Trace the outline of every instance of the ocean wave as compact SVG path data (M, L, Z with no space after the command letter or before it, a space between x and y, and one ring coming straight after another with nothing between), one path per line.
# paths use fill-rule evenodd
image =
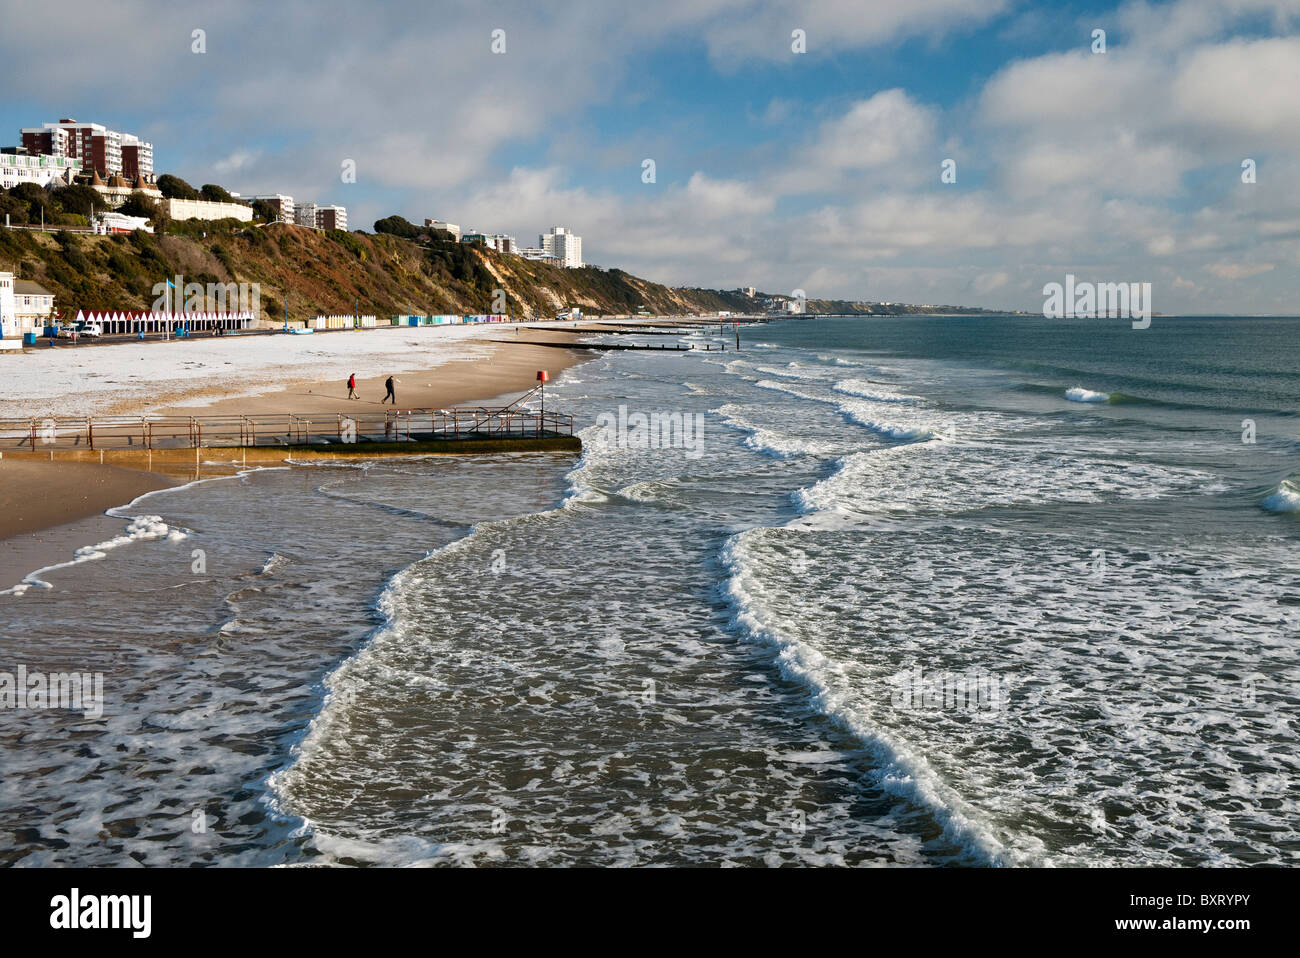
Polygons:
M894 513L959 515L989 508L1009 508L1025 503L1090 503L1160 499L1173 494L1214 495L1228 488L1209 472L1144 462L1132 457L1063 456L1049 451L1028 452L999 444L969 443L941 448L931 444L906 444L853 453L838 461L836 469L825 478L793 494L795 504L807 515L822 513L818 524L852 524L854 517Z
M874 402L895 403L915 403L920 401L919 397L912 396L891 391L876 384L861 380L842 380L834 384L832 388L838 392L863 398Z
M796 362L792 362L783 367L763 366L755 366L754 369L758 372L766 374L799 381L816 382L826 378L826 373L830 371L826 367L802 365Z
M1093 391L1079 387L1073 387L1065 391L1065 397L1068 401L1087 403L1104 403L1110 400L1110 395L1106 393Z
M801 398L819 402L825 402L830 401L823 397L815 395L786 384L772 380L759 380L753 383L756 387L781 392Z
M1027 859L1009 849L986 822L947 784L922 755L857 712L852 694L842 685L846 677L837 663L806 643L790 637L768 619L761 597L765 581L748 554L749 541L772 530L754 529L730 537L722 551L722 564L731 573L722 588L733 610L732 622L753 640L776 650L778 667L784 676L808 689L813 707L846 730L865 746L879 768L874 775L881 789L928 811L950 841L981 862L992 865L1024 863Z
M913 442L944 438L944 435L937 426L927 424L919 425L910 425L881 421L875 418L872 410L862 408L862 403L844 403L839 406L840 412L852 421L878 435L889 439Z
M745 416L746 408L728 404L712 411L721 416L724 424L747 434L744 444L749 448L761 453L779 458L790 458L801 455L833 455L838 447L830 442L789 435L754 423Z
M1300 512L1300 481L1294 478L1290 478L1282 481L1273 493L1260 502L1260 506L1264 509L1272 512L1285 514Z

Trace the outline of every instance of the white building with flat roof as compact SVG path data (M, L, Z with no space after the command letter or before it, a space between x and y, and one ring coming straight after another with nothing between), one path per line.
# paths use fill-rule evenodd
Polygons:
M574 234L564 227L552 227L549 233L541 234L539 238L539 244L546 254L554 258L558 264L566 268L579 268L583 266L581 237Z
M425 228L436 230L442 230L451 233L458 242L461 238L462 232L459 225L440 220L426 218L423 224Z
M347 230L347 213L345 207L335 205L317 206L315 227L324 230Z

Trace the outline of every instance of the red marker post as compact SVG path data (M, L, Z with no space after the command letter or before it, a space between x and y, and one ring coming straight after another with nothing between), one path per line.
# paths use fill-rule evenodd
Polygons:
M544 429L544 387L546 382L550 380L547 370L540 370L537 374L537 380L540 384L539 388L541 392L541 419L539 423L539 437Z

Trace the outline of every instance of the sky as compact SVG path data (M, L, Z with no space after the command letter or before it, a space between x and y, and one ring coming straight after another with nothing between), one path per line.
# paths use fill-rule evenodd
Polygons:
M156 170L243 194L274 193L348 208L349 228L370 230L379 217L436 218L536 245L538 233L560 224L583 236L584 259L672 285L759 289L818 298L964 305L1042 311L1045 285L1072 275L1085 282L1151 282L1154 310L1165 313L1300 313L1300 0L1176 0L1156 2L1030 4L1016 0L661 0L657 2L464 0L372 3L290 0L273 4L63 0L55 20L38 5L0 0L6 96L0 103L0 146L19 143L19 129L70 116L139 135L154 143Z

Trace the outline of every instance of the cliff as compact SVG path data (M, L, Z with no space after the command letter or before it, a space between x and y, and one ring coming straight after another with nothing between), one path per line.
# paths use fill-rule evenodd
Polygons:
M166 236L138 233L107 236L0 229L0 266L55 292L57 307L66 318L81 310L143 310L153 305L155 285L180 274L187 283L259 283L263 318L281 320L287 298L289 319L303 320L318 314L362 312L376 315L493 312L495 290L504 290L508 315L553 317L558 309L575 306L590 314L632 313L642 308L659 315L754 309L754 302L735 292L675 289L641 279L620 270L563 269L470 245L451 242L420 243L390 235L311 230L279 224L263 225L188 222L173 225Z

